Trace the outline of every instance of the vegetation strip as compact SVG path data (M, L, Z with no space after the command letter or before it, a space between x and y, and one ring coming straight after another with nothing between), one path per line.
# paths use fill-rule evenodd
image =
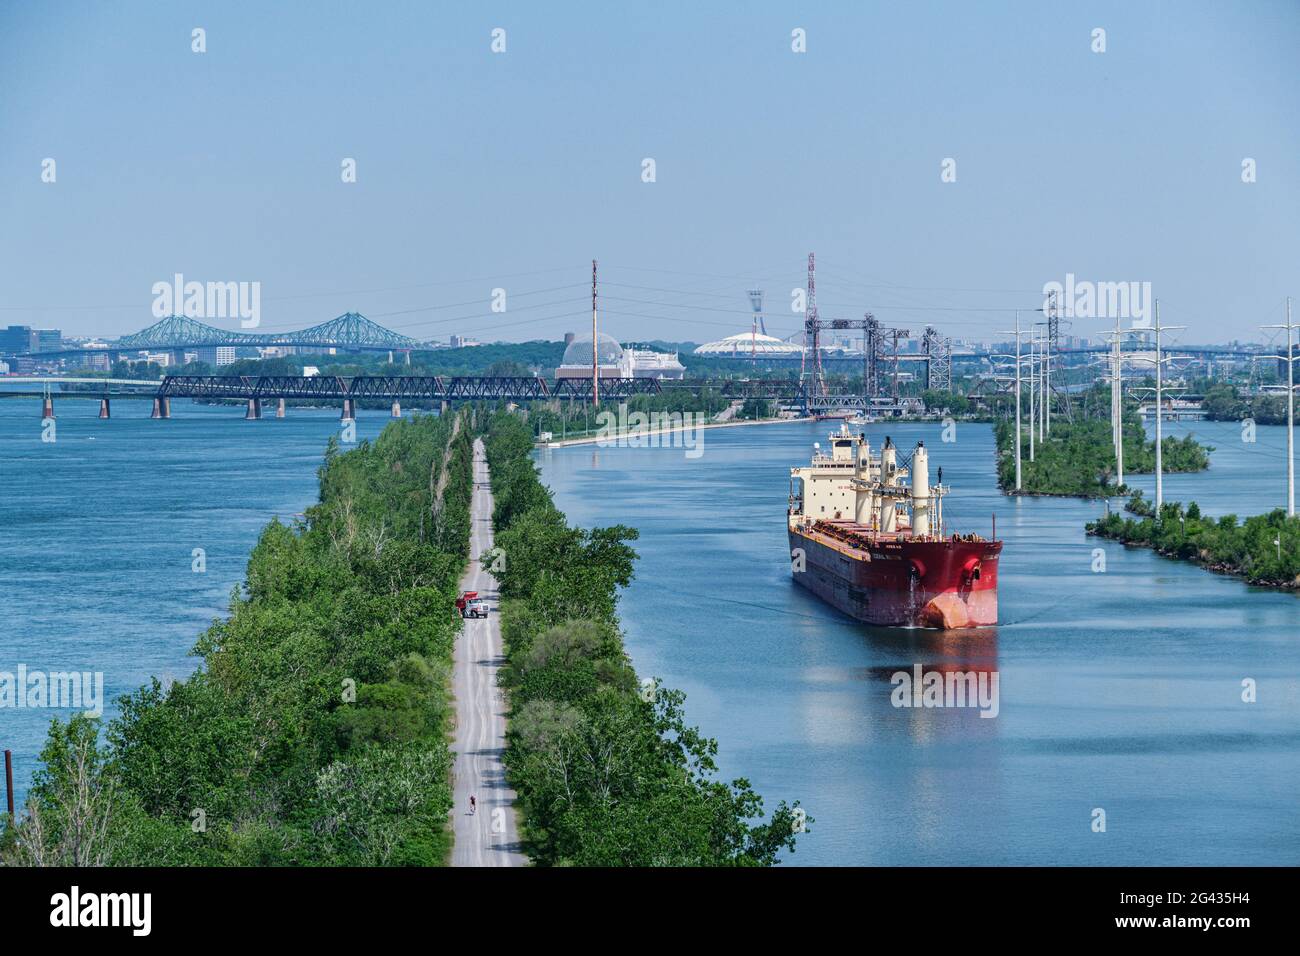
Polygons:
M1036 442L1034 460L1030 461L1028 426L1022 426L1022 494L1091 497L1106 497L1125 493L1127 485L1115 486L1115 456L1109 420L1085 419L1074 422L1054 420L1046 442ZM1191 435L1181 438L1165 437L1162 444L1163 469L1165 474L1205 470L1209 465L1208 452L1214 449L1199 444ZM1125 416L1124 437L1124 464L1126 473L1153 473L1155 468L1155 442L1147 439L1140 418L1130 412ZM1002 420L996 424L999 487L1006 493L1015 495L1015 423Z
M21 823L0 836L5 863L59 865L441 865L449 850L448 672L459 619L454 610L455 589L467 556L472 453L469 427L455 427L456 417L417 417L391 423L377 440L342 454L332 438L320 471L320 500L295 527L269 523L249 559L246 585L232 595L229 618L213 623L193 649L203 664L189 679L166 686L157 681L120 700L120 714L100 737L98 723L81 715L52 725ZM433 527L431 474L447 477L436 532Z
M1243 522L1235 515L1225 515L1217 519L1204 517L1195 501L1184 509L1182 503L1165 503L1158 520L1152 506L1136 495L1129 507L1137 513L1138 518L1127 518L1115 512L1086 525L1087 533L1133 545L1149 547L1168 557L1197 563L1210 570L1243 577L1251 584L1282 589L1300 589L1300 516L1287 517L1284 509L1279 508L1267 514L1249 517Z
M743 778L727 784L715 779L717 744L684 723L683 694L637 678L625 653L616 612L617 590L632 580L636 531L623 525L586 531L570 527L541 482L530 456L533 435L517 415L499 411L488 421L486 447L495 501L496 544L504 558L500 579L502 624L507 660L501 679L510 693L511 711L506 758L508 775L519 796L526 851L536 865L773 865L782 849L794 851L796 833L811 821L798 806L782 803L765 823L762 799Z

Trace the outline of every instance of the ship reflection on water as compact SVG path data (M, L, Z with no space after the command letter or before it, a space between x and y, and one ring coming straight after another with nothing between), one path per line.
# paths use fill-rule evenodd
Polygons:
M922 629L867 629L864 634L877 654L895 659L896 663L874 665L857 670L871 698L871 717L918 742L954 737L994 737L996 718L1001 710L1001 681L998 666L998 629L990 627L955 631L938 631Z

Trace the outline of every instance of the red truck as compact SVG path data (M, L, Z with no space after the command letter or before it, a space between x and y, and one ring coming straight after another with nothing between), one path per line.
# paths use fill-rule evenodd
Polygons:
M478 591L466 591L456 600L455 605L463 618L485 618L489 615L486 603L478 595Z

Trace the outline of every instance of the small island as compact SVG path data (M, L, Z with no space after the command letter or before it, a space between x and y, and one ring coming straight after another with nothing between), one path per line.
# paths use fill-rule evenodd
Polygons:
M1197 504L1165 503L1157 516L1153 506L1136 494L1126 507L1136 517L1126 517L1115 511L1085 526L1088 533L1132 545L1148 547L1170 558L1194 562L1212 571L1241 577L1253 585L1291 590L1300 589L1300 516L1288 517L1282 508L1241 521L1232 513L1215 519L1203 516Z
M1126 494L1127 485L1116 484L1115 460L1109 421L1095 418L1076 421L1053 421L1046 441L1035 444L1034 461L1029 460L1029 427L1022 427L1022 449L1021 453L1022 487L1018 492L1015 486L1015 422L999 421L995 430L998 452L998 479L1001 490L1007 494L1089 497L1107 497ZM1128 412L1124 421L1124 461L1126 473L1153 473L1155 469L1155 441L1147 439L1141 420L1134 412ZM1190 435L1183 438L1165 437L1162 444L1164 474L1201 471L1208 468L1210 447L1201 445Z

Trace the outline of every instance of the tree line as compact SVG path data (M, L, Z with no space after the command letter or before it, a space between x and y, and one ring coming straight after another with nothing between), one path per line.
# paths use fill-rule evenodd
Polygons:
M1198 563L1212 570L1238 575L1255 585L1292 589L1300 587L1300 516L1288 517L1281 507L1263 515L1251 516L1242 521L1234 513L1214 519L1203 515L1195 501L1185 507L1177 502L1164 504L1158 516L1153 506L1136 494L1127 507L1136 517L1126 517L1114 511L1086 526L1088 533L1130 544L1149 547L1168 557Z
M448 678L453 642L462 623L453 606L469 543L472 452L470 429L459 415L395 420L376 441L343 453L332 438L319 471L320 500L292 527L273 521L265 528L248 561L246 583L232 593L228 615L201 634L192 652L202 663L188 679L165 685L156 680L119 700L118 716L103 727L85 716L53 721L21 821L0 834L0 860L17 865L438 865L450 849L447 815L451 805Z
M1053 421L1046 441L1036 442L1034 460L1029 459L1029 428L1021 426L1021 465L1023 494L1103 497L1126 493L1127 485L1116 485L1115 456L1109 420L1083 419L1072 422ZM1126 411L1123 424L1124 464L1126 473L1153 473L1155 469L1155 441L1147 439L1143 424L1135 412ZM1210 447L1203 446L1189 435L1182 438L1164 437L1162 444L1163 472L1168 473L1193 472L1208 468ZM1015 423L1002 420L995 425L999 486L1004 492L1015 493Z
M509 779L518 793L527 853L538 865L640 866L699 865L773 865L782 849L793 851L797 833L810 821L799 807L782 802L765 822L762 800L745 778L725 783L716 779L717 743L685 723L683 694L637 678L624 649L617 613L617 591L633 579L636 530L622 525L584 530L570 527L541 482L531 458L532 434L520 416L502 411L490 417L485 434L494 500L497 554L489 558L500 568L501 616L507 663L501 674L511 702L506 761Z

